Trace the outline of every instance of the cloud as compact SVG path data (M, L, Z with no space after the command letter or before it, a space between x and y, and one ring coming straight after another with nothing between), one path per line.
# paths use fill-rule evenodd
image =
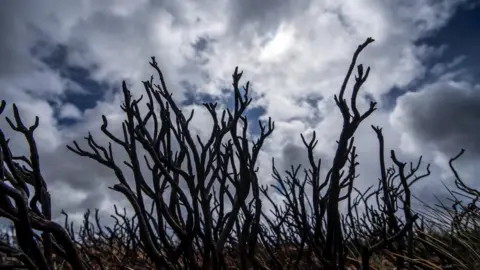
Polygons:
M418 154L422 152L426 154L427 160L431 160L435 166L434 174L424 186L437 187L429 190L430 196L423 196L423 198L432 198L432 191L437 191L441 194L446 192L441 181L448 187L455 189L453 182L453 176L448 161L459 153L461 149L466 149L465 154L454 164L464 182L474 188L479 188L475 178L477 165L480 158L480 146L478 142L478 128L480 113L478 109L480 104L479 85L458 74L447 73L435 82L426 85L417 91L408 93L399 98L397 105L390 118L393 127L398 130L402 130L400 147L406 151Z
M440 48L417 42L422 38L434 34L448 22L461 1L381 1L373 0L351 1L145 1L58 1L54 0L34 1L23 0L4 3L0 12L0 33L5 41L0 44L0 58L4 61L0 69L0 83L2 98L18 104L27 119L39 114L42 126L36 134L41 153L43 171L55 192L53 204L64 205L72 213L83 212L85 207L105 207L110 202L121 202L121 198L104 188L115 182L114 174L84 158L77 157L65 149L65 145L75 139L81 141L88 131L104 145L107 141L100 135L101 113L106 115L113 130L120 131L120 123L124 117L121 111L120 82L125 78L135 97L143 93L141 81L149 78L152 72L147 62L150 56L156 56L175 100L187 103L192 96L224 101L231 96L231 73L236 65L244 71L244 81L251 80L255 106L260 109L251 115L252 124L270 115L276 122L276 128L260 157L263 180L271 181L269 174L271 157L277 157L286 169L292 163L305 163L305 154L299 134L317 131L319 156L327 160L332 157L341 117L333 102L333 94L337 93L356 46L370 36L377 40L358 60L373 69L359 102L362 108L367 108L370 97L379 101L395 87L404 89L428 75L426 63ZM388 110L379 104L380 109L359 132L357 140L362 156L376 156L376 140L369 127L370 123L383 126L386 137L395 146L409 134L431 141L442 151L448 151L460 141L476 150L478 146L473 141L476 130L459 120L454 111L441 112L442 119L452 119L456 129L443 130L437 125L426 123L427 116L435 118L435 102L460 110L461 104L470 104L467 118L474 119L476 94L466 86L453 85L447 87L431 85L416 93L410 93L401 98L394 112L402 122L390 124ZM364 185L376 180L375 158L366 158L361 170L365 178ZM208 115L197 110L196 131L203 135L210 133ZM55 67L44 58L58 52L59 48L65 49L61 67ZM67 196L74 190L90 195L74 200ZM15 139L12 145L20 150L25 148L20 140ZM418 142L414 147L417 152L424 149ZM439 92L446 97L431 96L431 92ZM94 192L101 189L108 194L104 196ZM118 154L119 160L126 159L125 154ZM461 97L455 94L456 90L466 94ZM91 95L72 95L90 91ZM3 120L0 127L9 130ZM71 118L70 123L61 118ZM76 72L60 72L68 69Z
M421 91L408 93L399 98L398 105L392 116L397 123L403 128L407 128L411 136L420 143L428 144L445 153L453 153L458 152L460 148L465 148L476 155L480 155L480 146L478 143L478 128L480 113L479 107L480 103L479 85L474 85L463 81L447 80L438 82L425 86Z
M70 118L77 119L81 118L81 113L79 109L74 105L70 103L67 103L62 106L59 118Z

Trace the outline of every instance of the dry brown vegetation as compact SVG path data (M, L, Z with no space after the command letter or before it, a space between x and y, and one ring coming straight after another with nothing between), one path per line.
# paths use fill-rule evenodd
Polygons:
M357 129L376 109L374 101L364 113L357 108L357 97L371 70L356 64L358 54L374 40L369 38L357 48L335 102L344 117L332 165L324 176L321 160L315 157L316 135L309 139L302 136L309 163L281 172L272 164L274 184L265 187L258 178L257 157L264 142L275 129L271 118L266 123L260 122L260 134L252 142L247 133L249 123L244 114L251 101L248 81L242 90L239 85L243 72L233 72L234 108L219 112L216 104L204 103L213 120L211 136L205 141L191 133L189 126L193 113L187 117L174 101L155 58L149 63L158 75L159 85L153 83L153 77L144 83L147 113L141 114L139 105L143 97L135 99L123 82L125 120L122 135L109 132L107 118L103 116L102 132L112 142L107 146L100 145L90 133L85 137L88 148L82 147L76 142L66 147L74 153L94 160L111 169L119 181L111 189L124 195L135 211L131 217L115 207L114 226L101 226L98 209L93 216L88 210L80 230L76 233L65 212L65 224L58 224L52 221L50 193L41 172L34 133L39 124L39 118L31 128L24 125L17 108L13 104L14 120L6 119L10 127L25 138L30 148L30 156L15 156L4 133L0 129L0 216L11 220L16 237L10 239L4 233L0 246L2 269L290 269L413 269L480 269L479 191L469 187L462 181L453 164L464 152L453 158L450 164L457 190L450 191L453 205L440 204L413 209L411 185L430 175L429 165L423 166L421 158L415 163L402 162L392 150L386 159L382 128L371 126L378 140L379 184L364 190L356 190L358 158L354 138ZM122 148L130 159L124 163L134 178L128 180L113 151L112 143ZM356 67L357 74L349 99L345 98L349 80ZM280 204L272 198L273 191L280 195L285 203ZM349 210L341 213L339 204L346 204ZM6 109L4 100L0 107L0 115ZM143 162L147 163L148 171L140 169ZM268 209L261 207L270 202Z

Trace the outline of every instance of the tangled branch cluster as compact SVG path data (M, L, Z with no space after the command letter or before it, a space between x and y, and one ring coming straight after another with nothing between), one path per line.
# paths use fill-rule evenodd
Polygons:
M369 37L355 52L344 81L334 100L344 118L331 168L323 169L321 160L315 157L316 134L310 139L302 137L309 163L280 173L272 160L274 185L262 186L256 163L262 146L275 127L270 117L266 123L259 121L260 133L253 142L248 134L249 122L244 114L252 100L249 96L249 82L241 90L240 83L242 73L236 68L233 74L234 107L219 112L216 103L203 103L213 121L211 135L205 140L192 134L190 125L194 111L187 117L174 101L155 58L149 63L158 75L160 84L153 84L153 77L144 83L147 112L142 115L139 105L144 96L134 99L124 81L123 86L124 102L121 107L126 117L122 124L122 134L114 134L109 130L107 118L103 116L102 132L110 141L109 146L100 145L90 133L85 138L88 148L83 148L75 141L67 148L78 155L92 159L112 170L119 182L110 189L122 194L132 206L134 214L130 217L115 206L114 226L101 226L98 209L92 218L89 210L77 234L66 212L64 225L52 221L51 201L46 182L42 176L34 133L39 124L39 119L29 128L23 124L17 107L13 105L14 121L5 118L12 129L26 138L31 156L14 156L4 132L0 129L0 216L13 221L14 241L5 234L0 243L1 267L32 269L281 269L382 269L379 265L399 269L477 269L480 265L478 191L468 187L462 180L452 164L463 152L451 160L450 164L458 191L452 191L453 206L428 206L419 210L413 209L411 185L430 175L429 165L423 168L421 156L416 164L399 161L394 150L390 152L391 166L387 165L382 128L372 126L379 143L380 176L377 184L363 191L355 187L358 164L354 136L358 128L376 109L374 101L363 114L357 107L357 97L371 70L356 64L358 54L374 40ZM129 161L117 162L112 143L122 148L128 155ZM357 74L349 100L345 98L347 86L356 66ZM339 211L341 204L347 204L347 212ZM0 115L6 107L6 102L1 101ZM466 205L459 197L468 198L471 202ZM271 195L280 195L282 204ZM133 178L128 179L124 165ZM142 170L141 164L146 164L148 170Z

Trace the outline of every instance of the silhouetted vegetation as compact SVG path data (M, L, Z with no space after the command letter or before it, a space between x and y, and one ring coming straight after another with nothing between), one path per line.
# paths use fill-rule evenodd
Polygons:
M412 205L412 185L430 175L429 165L424 166L421 157L414 163L401 161L392 149L389 160L385 156L384 140L381 127L371 126L378 140L378 159L380 167L378 184L361 191L356 188L358 160L354 138L357 129L377 108L373 101L364 113L357 108L357 97L371 70L356 64L358 55L374 40L369 37L355 52L340 90L334 99L343 117L342 127L331 167L322 169L322 161L315 156L316 133L309 139L302 136L308 163L280 173L272 160L273 184L264 187L258 173L257 159L264 142L274 130L274 121L259 122L259 135L253 140L247 133L249 125L245 113L251 101L248 81L242 89L239 82L243 74L236 67L233 74L234 108L220 111L214 103L203 103L213 121L210 137L203 139L192 132L189 126L194 114L186 116L176 103L167 87L160 68L153 57L150 64L158 76L159 84L154 84L154 78L143 82L146 96L134 98L124 82L122 86L124 102L121 107L125 115L121 134L115 134L109 130L107 117L103 116L102 132L111 142L101 146L90 133L85 138L87 147L82 147L75 141L66 147L76 154L96 161L112 170L119 182L110 189L123 194L134 210L132 217L116 207L112 226L102 226L97 209L93 215L88 209L78 232L65 212L65 224L52 222L51 203L46 180L42 176L34 133L39 124L39 119L29 128L23 124L17 107L13 105L14 120L5 118L11 128L27 140L31 156L15 156L4 133L0 129L0 216L12 221L15 238L4 233L0 243L1 269L268 269L414 269L476 269L480 267L479 192L464 183L452 164L465 152L463 150L449 162L458 191L451 191L453 206L441 204L415 209ZM128 154L129 161L116 161L112 143ZM356 75L351 95L346 99L348 82L356 67ZM139 105L145 97L147 111L142 113ZM0 114L6 109L6 101L1 101ZM273 198L272 194L282 197L283 202ZM342 205L347 205L347 211L340 211Z

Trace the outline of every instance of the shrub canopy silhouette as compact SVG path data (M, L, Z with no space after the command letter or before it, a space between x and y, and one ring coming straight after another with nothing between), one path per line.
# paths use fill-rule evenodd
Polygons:
M248 134L249 122L244 114L252 100L249 96L249 83L240 88L241 73L236 67L233 75L234 107L220 112L215 102L203 104L213 120L210 136L204 140L192 133L190 125L194 112L187 116L176 103L166 85L161 69L153 56L150 65L157 73L160 84L154 84L154 76L144 83L147 113L141 113L142 96L135 100L124 81L122 85L124 101L121 107L125 115L121 135L109 132L107 116L102 116L101 132L110 140L108 146L100 145L90 133L85 138L89 149L82 148L76 141L66 147L74 153L94 160L112 170L119 182L110 188L124 195L135 213L130 217L115 206L114 226L101 226L98 208L92 221L90 209L86 213L82 224L77 234L66 212L63 226L52 221L51 202L46 181L42 177L34 133L39 124L38 116L33 126L27 128L22 121L17 107L13 105L15 123L7 117L10 128L26 137L31 156L14 156L4 132L0 129L0 216L11 220L16 234L15 244L6 237L0 243L3 267L19 267L34 269L197 269L343 269L350 267L361 269L377 269L375 261L383 258L383 263L398 269L438 269L448 266L458 269L476 269L479 265L479 213L477 204L480 193L463 182L452 164L463 152L449 162L459 191L451 192L454 201L453 210L443 204L435 207L427 206L419 210L413 209L411 185L430 175L429 165L421 174L422 158L409 166L398 159L394 150L390 152L391 166L387 168L382 128L372 126L379 143L380 176L377 185L362 191L355 187L356 169L359 163L354 140L356 129L376 110L374 101L363 114L357 107L358 94L371 69L356 64L357 57L374 39L368 38L355 52L341 88L334 100L342 115L342 126L332 164L325 176L321 175L322 161L315 157L316 133L308 140L301 134L309 163L280 173L272 159L273 185L262 186L258 175L257 160L263 144L274 129L274 121L259 122L260 134L253 142ZM115 159L112 143L120 147L127 153L129 160L122 163ZM347 86L356 66L357 74L349 100L345 98ZM272 197L272 190L284 198L281 206ZM348 206L344 214L338 209L341 202ZM472 201L466 206L460 199L460 195ZM6 107L6 101L1 101L0 115ZM272 204L268 212L263 206L266 202ZM126 170L134 176L128 179Z

